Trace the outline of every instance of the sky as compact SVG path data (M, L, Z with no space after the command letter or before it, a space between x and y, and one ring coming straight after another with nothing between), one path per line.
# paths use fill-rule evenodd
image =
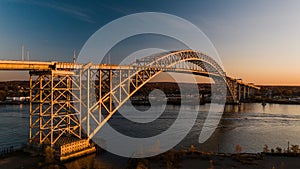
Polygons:
M185 19L194 24L205 33L217 50L225 70L231 77L241 78L246 82L253 82L260 85L300 85L300 1L294 0L283 1L279 0L253 0L249 1L237 0L215 0L211 1L189 0L185 1L177 0L145 0L141 1L135 0L103 0L99 1L59 0L50 1L28 0L0 0L0 60L21 60L21 45L25 44L25 49L30 51L30 60L47 61L73 61L73 50L80 51L87 40L93 33L106 24L121 17L139 12L161 12L171 14ZM19 79L26 77L27 72L0 72L0 80ZM130 44L139 44L138 38L127 43ZM150 37L148 41L155 41L155 37ZM125 46L119 48L125 50L129 46ZM176 43L169 42L177 48ZM111 55L112 58L117 56ZM166 42L169 40L161 40Z

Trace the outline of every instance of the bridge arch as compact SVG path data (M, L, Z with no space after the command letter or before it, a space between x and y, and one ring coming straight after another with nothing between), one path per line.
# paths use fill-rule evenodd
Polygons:
M115 66L100 65L99 69L85 69L84 74L90 74L86 77L89 78L91 74L97 74L93 77L99 76L99 84L95 85L98 92L96 101L89 106L87 106L87 114L82 117L82 122L86 128L87 136L91 139L124 103L143 86L159 74L166 71L185 72L193 73L199 75L213 78L215 82L217 81L221 81L226 84L228 90L233 101L235 101L234 93L231 87L227 81L228 81L226 74L219 64L206 54L192 50L181 50L156 54L136 60L135 62L130 65L126 66L115 65Z

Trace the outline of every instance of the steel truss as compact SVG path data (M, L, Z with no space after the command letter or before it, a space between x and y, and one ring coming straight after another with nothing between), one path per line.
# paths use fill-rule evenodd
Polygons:
M192 73L198 75L211 77L217 84L225 83L229 94L227 100L234 102L239 102L242 90L244 98L250 95L250 88L258 89L255 86L238 82L234 79L228 77L219 64L210 57L202 53L191 50L183 50L167 53L162 53L153 55L137 60L130 65L124 66L99 64L101 65L96 65L89 63L85 65L79 64L67 64L58 63L54 65L47 71L30 71L30 141L42 144L47 144L54 145L64 134L78 138L86 138L91 139L123 104L144 85L160 73L164 71L168 71ZM81 133L83 127L86 133Z
M73 71L62 71L51 70L47 71L31 71L30 74L30 142L32 143L45 144L53 146L57 142L61 136L66 135L74 137L81 138L81 128L80 121L77 119L81 117L80 110L81 112L80 102L81 82L80 75L76 75Z

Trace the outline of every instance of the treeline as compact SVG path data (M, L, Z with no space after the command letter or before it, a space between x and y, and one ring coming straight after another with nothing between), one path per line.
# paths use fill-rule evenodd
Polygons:
M181 94L180 90L195 92L191 89L194 89L194 84L183 83L181 84L165 82L161 83L156 82L154 83L148 83L143 86L135 95L136 96L140 95L139 96L143 95L145 96L149 95L149 93L155 89L159 89L163 91L165 94L170 95L179 95ZM0 83L0 101L4 101L6 97L10 97L17 96L17 97L24 96L29 96L29 81L3 81L1 82ZM270 96L275 97L273 96L284 97L300 97L300 86L260 86L261 90L255 93L256 96L260 96L265 97ZM198 84L198 89L201 94L211 94L211 84Z
M6 97L12 97L29 96L29 81L7 81L3 82L0 82L0 101L5 101Z
M194 90L198 88L198 91L203 94L210 94L211 92L211 85L209 84L197 84L197 86L194 85L196 84L183 83L177 84L179 83L160 82L158 82L152 83L151 82L146 84L134 95L145 95L145 96L149 95L149 93L155 89L158 89L162 91L167 95L180 95L182 91L181 91L182 89L185 93L189 93L194 94L195 91Z
M261 86L261 90L260 93L262 94L276 96L283 96L281 97L288 96L300 96L300 86Z

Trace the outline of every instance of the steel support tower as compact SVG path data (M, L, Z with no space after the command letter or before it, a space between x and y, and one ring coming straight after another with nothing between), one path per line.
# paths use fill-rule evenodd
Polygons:
M32 143L44 144L53 146L59 139L63 135L74 137L81 139L82 135L81 131L82 131L80 123L81 113L81 78L80 73L75 73L75 71L62 70L54 70L40 71L34 70L30 72L30 137L29 141Z

